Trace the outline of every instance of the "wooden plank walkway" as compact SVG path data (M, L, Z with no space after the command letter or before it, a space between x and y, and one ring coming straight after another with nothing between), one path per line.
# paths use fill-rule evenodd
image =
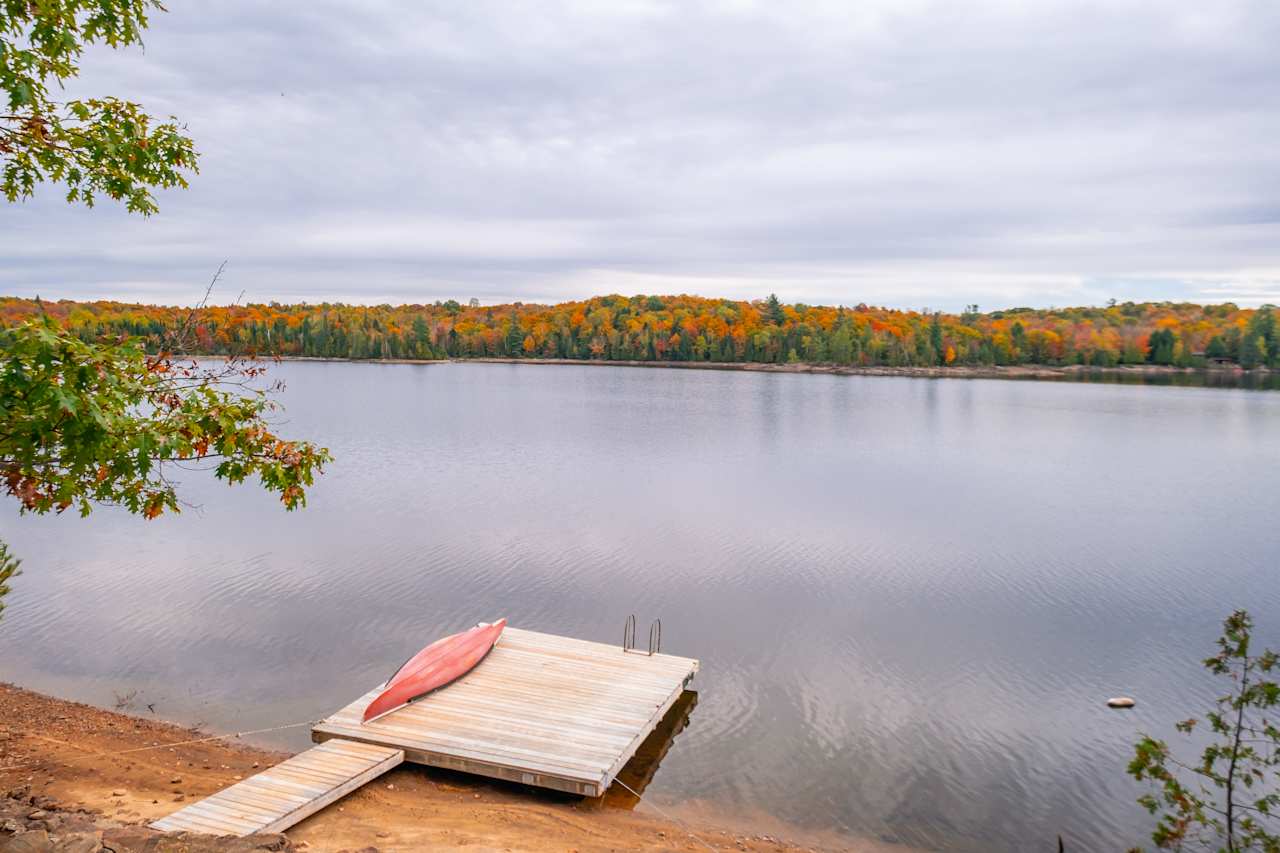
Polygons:
M405 760L593 797L602 795L698 670L698 661L677 656L624 653L621 647L507 627L486 659L462 679L410 705L365 725L360 721L362 711L381 689L377 687L313 727L313 741L324 742L337 738L404 750Z
M405 754L398 749L334 740L313 747L254 776L184 808L151 824L153 828L168 831L186 831L206 834L244 836L254 833L282 831L401 763Z

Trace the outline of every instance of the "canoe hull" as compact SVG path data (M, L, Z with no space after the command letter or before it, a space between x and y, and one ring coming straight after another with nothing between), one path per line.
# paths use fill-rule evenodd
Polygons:
M504 618L492 624L482 624L463 632L443 638L429 645L411 658L388 680L383 690L366 708L362 722L371 722L461 678L482 661L499 638L507 622Z

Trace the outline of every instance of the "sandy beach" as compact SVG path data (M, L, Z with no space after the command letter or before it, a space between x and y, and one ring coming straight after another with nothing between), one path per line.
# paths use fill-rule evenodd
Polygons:
M694 806L692 817L668 818L647 804L593 802L411 765L400 767L290 829L284 837L264 836L250 843L170 836L145 829L145 824L288 757L232 739L174 745L210 734L50 697L10 685L0 685L0 850L18 830L34 841L41 832L54 841L68 833L84 839L97 838L116 850L303 849L315 851L447 849L533 851L703 850L776 851L852 850L856 853L909 853L906 847L783 826L765 816L735 817Z

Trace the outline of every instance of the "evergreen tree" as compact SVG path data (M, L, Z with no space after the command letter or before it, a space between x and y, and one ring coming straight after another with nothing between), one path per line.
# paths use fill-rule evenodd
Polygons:
M422 315L418 315L414 319L412 326L414 347L414 355L419 358L426 357L431 357L429 341L429 333L427 323Z
M1151 363L1161 365L1170 365L1174 362L1175 337L1172 331L1168 329L1161 329L1152 333L1149 337L1149 352L1148 357Z
M932 347L934 355L934 359L937 364L943 364L945 360L944 356L945 348L943 342L943 333L940 313L933 313L930 330L930 343Z
M1277 333L1273 307L1268 305L1261 308L1253 315L1247 327L1246 334L1250 338L1261 339L1261 353L1260 362L1271 365L1280 364L1280 337Z
M508 357L516 358L523 355L523 343L526 335L521 331L516 313L512 313L510 319L505 339L505 343L506 353Z
M1239 361L1240 355L1240 347L1242 335L1239 327L1232 326L1223 333L1223 340L1226 347L1226 351L1227 357L1235 361Z
M1026 331L1024 326L1021 321L1015 321L1011 328L1011 339L1013 346L1013 351L1012 356L1015 363L1023 362L1026 345Z
M1240 345L1240 354L1238 359L1240 366L1246 369L1252 369L1265 364L1267 354L1265 338L1261 335L1245 335L1242 339Z
M766 304L766 315L769 321L774 325L781 326L785 321L785 315L782 306L776 294L771 293Z

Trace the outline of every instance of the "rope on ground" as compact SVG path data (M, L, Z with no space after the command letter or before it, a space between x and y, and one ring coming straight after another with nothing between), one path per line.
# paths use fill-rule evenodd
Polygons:
M104 753L90 752L82 756L65 759L48 758L16 765L0 765L0 772L4 772L39 766L51 763L70 763L89 758L107 758L129 754L208 742L278 731L305 726L313 726L318 721L308 720L293 723L252 730L247 730L174 742L151 745ZM87 749L71 742L72 748Z
M709 850L716 851L719 849L705 841L694 833L685 822L674 816L668 813L651 801L644 801L666 819L678 825L694 840ZM620 785L639 800L643 799L640 793L636 791L620 779L615 778L614 782Z

